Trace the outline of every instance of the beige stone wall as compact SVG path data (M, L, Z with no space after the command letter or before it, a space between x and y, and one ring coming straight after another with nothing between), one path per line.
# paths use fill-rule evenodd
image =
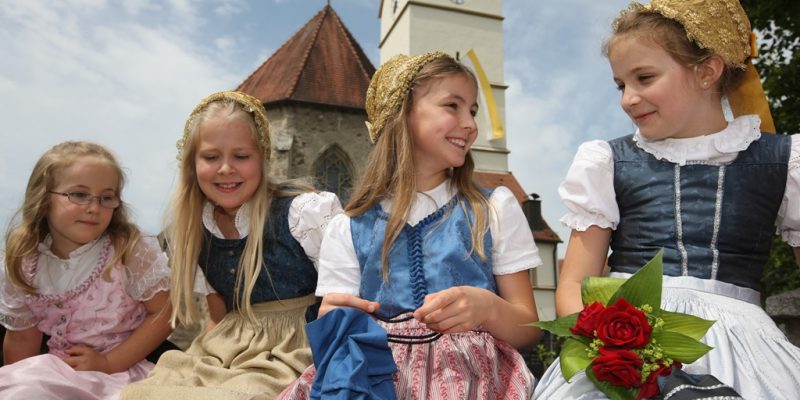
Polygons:
M273 107L267 106L273 150L272 155L271 174L277 178L300 178L312 175L314 162L331 146L338 145L348 157L354 171L352 179L354 186L362 171L367 157L372 147L365 124L366 114L363 110L351 110L309 105L282 105Z

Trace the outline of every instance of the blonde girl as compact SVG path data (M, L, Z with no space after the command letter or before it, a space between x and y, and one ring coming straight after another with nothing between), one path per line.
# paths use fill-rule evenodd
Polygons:
M507 188L499 187L492 192L480 188L471 180L474 164L469 150L476 137L477 87L473 74L446 53L434 52L415 56L396 56L380 67L373 78L366 96L371 139L375 145L362 178L344 214L335 217L327 231L320 257L320 273L317 295L324 296L320 315L338 307L353 307L374 315L386 331L397 368L393 378L396 398L411 399L445 398L464 399L529 398L534 382L516 348L529 346L539 339L538 329L520 325L538 320L529 278L529 269L542 264L518 202ZM307 397L314 372L310 371L283 394L287 398Z
M114 156L102 146L86 142L65 142L50 148L37 162L29 179L23 204L16 220L7 231L0 283L0 322L7 330L3 345L4 368L0 368L0 399L59 399L64 398L115 399L126 384L145 378L154 365L144 358L162 343L171 331L169 325L168 290L169 286L167 261L155 238L142 236L136 226L129 221L127 208L120 198L124 184L124 175ZM49 354L39 355L43 335L48 335Z
M164 353L149 379L129 387L122 395L127 399L209 398L244 399L259 394L270 398L275 396L312 362L303 326L316 316L316 262L323 230L331 217L341 211L337 196L326 192L318 193L302 182L275 183L269 176L270 141L266 111L260 101L244 93L228 91L213 94L202 101L189 116L179 147L180 177L170 205L167 239L172 260L172 321L191 323L199 319L192 295L198 292L206 295L211 322L208 330L199 336L185 352L176 351Z
M654 0L646 5L634 3L617 18L605 49L621 99L621 107L636 125L636 133L607 142L593 141L582 144L559 192L570 211L561 221L573 229L557 291L557 311L564 316L581 310L580 283L584 277L601 275L607 257L612 276L627 277L643 266L660 248L664 248L664 275L663 308L716 321L703 340L714 348L706 356L683 368L689 374L712 375L747 399L800 399L800 350L792 345L760 307L760 281L776 226L784 239L798 251L800 236L800 137L762 134L773 130L761 85L751 63L755 43L746 14L737 0ZM566 385L557 366L547 371L536 391L538 398L604 398L582 374ZM722 100L728 98L735 119L726 120ZM716 395L708 387L704 395Z

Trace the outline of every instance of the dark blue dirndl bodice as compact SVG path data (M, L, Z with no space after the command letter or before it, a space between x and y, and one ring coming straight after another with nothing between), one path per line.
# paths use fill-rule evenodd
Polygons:
M468 222L473 220L472 209L465 203L464 208L460 203L461 195L456 195L448 203L413 226L406 224L391 248L389 256L389 283L383 280L381 254L388 215L376 204L364 214L350 219L351 231L354 247L361 270L360 297L380 303L379 317L390 318L414 310L423 304L425 296L454 286L475 286L496 292L496 285L492 268L492 240L490 231L486 233L483 244L488 257L484 262L472 249L472 240Z
M778 211L783 199L787 177L787 165L790 153L790 137L765 134L738 155L732 163L725 165L709 163L689 163L683 166L656 158L637 146L631 135L610 141L614 164L614 187L621 220L612 236L609 264L613 272L634 273L655 255L659 249L664 248L664 274L671 276L690 276L721 281L760 291L760 278L768 258Z
M254 287L251 297L251 304L255 304L270 301L300 297L314 293L317 281L317 271L300 244L291 234L288 221L288 214L291 203L295 197L286 197L274 198L270 206L270 216L265 225L263 235L264 247L263 251L264 265ZM247 239L219 239L206 230L198 262L211 286L224 297L228 311L235 310L234 288L240 259ZM315 319L316 307L310 307L306 315L308 321Z

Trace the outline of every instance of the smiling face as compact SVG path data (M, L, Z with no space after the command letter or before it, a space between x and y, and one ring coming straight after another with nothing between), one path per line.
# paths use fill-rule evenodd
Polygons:
M87 205L81 205L71 202L67 197L56 194L49 194L51 198L47 218L48 229L52 239L51 251L61 258L67 258L70 253L81 246L98 238L106 231L113 215L114 210L100 206L99 202L94 199ZM51 191L64 193L75 192L85 192L93 196L104 195L118 196L119 178L115 169L108 161L98 157L89 156L76 159L72 164L55 174L55 185Z
M216 115L201 123L198 133L199 137L195 159L195 163L198 185L208 199L223 209L228 215L234 215L240 206L251 199L258 188L262 178L262 156L254 138L252 126L244 121Z
M474 117L478 109L476 84L466 76L459 74L436 79L415 90L413 94L413 101L408 118L408 126L413 139L413 153L418 183L423 185L423 190L434 186L445 179L447 170L463 165L466 156L477 135L477 129Z
M676 61L665 50L648 39L635 35L625 35L615 39L609 50L608 55L615 82L621 92L621 106L647 139L654 140L669 138L683 138L703 135L717 131L718 125L710 126L709 112L715 105L710 103L710 97L705 95L698 78L694 71Z

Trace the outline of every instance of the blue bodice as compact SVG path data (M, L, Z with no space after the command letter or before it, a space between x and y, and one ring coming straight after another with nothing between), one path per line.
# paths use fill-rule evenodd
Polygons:
M760 279L769 254L777 213L782 202L787 178L787 164L790 152L790 136L763 135L745 150L730 164L692 163L683 166L659 159L639 148L630 135L610 141L614 162L614 187L621 220L612 236L609 263L612 271L634 273L653 257L660 248L664 248L664 275L688 276L722 281L760 291Z
M485 262L472 250L472 242L469 224L473 218L471 209L460 195L456 195L448 203L413 226L406 224L391 248L389 256L389 271L388 282L383 280L381 254L388 215L376 204L364 214L351 218L351 230L353 243L361 271L360 297L380 303L379 316L389 318L414 310L423 304L425 296L455 286L474 286L496 292L496 285L492 269L491 249L492 245L491 233L487 232L484 238L484 248L488 254Z
M289 208L294 197L286 197L274 198L270 207L270 216L264 228L263 239L263 249L264 267L259 275L251 296L251 304L269 301L299 297L314 293L317 279L317 271L300 244L291 234L288 221ZM198 263L203 270L210 285L225 298L227 309L233 311L235 302L234 289L240 259L247 239L220 239L205 231L205 236ZM311 320L315 314L315 310L308 309L307 319Z

